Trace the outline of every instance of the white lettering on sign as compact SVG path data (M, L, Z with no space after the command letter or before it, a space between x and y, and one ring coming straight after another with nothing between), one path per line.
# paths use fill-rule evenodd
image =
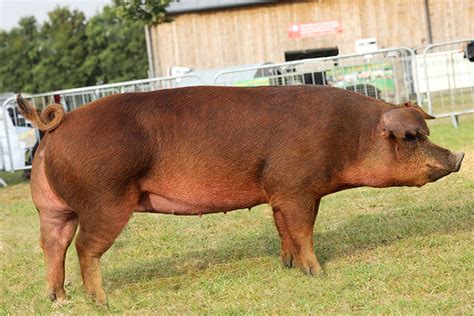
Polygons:
M290 25L288 34L290 38L296 39L301 38L318 36L323 35L333 34L342 32L342 24L340 20L330 20L332 21L317 22L313 23L299 24L301 23L295 24Z

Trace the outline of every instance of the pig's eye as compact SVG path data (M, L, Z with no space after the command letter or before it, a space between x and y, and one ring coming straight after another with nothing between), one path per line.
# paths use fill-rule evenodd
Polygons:
M410 134L406 134L405 137L406 140L409 141L416 141L417 139L416 135Z

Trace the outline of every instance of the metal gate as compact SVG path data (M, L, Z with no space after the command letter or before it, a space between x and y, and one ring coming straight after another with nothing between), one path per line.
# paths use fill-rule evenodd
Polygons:
M68 112L94 100L113 94L131 92L141 92L180 87L198 85L203 83L201 79L194 75L184 75L186 76L164 77L116 83L87 87L56 91L32 95L28 98L36 108L41 109L53 102L54 96L58 96Z
M131 92L140 92L179 87L199 85L203 83L201 79L194 75L186 75L184 76L155 78L151 79L139 80L73 89L55 91L51 92L31 95L24 95L23 97L32 103L36 108L41 110L59 98L66 111L70 111L102 97L118 93ZM4 101L1 111L0 118L1 143L0 141L0 170L13 171L18 170L22 170L31 168L31 155L34 146L39 139L39 132L28 122L23 117L19 112L17 107L15 98L13 97Z
M415 81L412 74L413 51L407 47L381 50L368 54L350 54L324 58L310 59L260 66L236 69L220 72L215 77L214 84L219 85L231 86L294 85L310 84L329 85L350 90L372 97L395 103L399 103L410 100L416 100L416 94L414 88ZM249 75L254 75L252 80L240 80L238 79Z
M474 62L469 61L467 57L467 43L474 42L474 38L428 45L424 50L422 54L416 56L416 68L414 71L418 79L416 86L416 90L420 97L422 103L430 114L439 117L451 117L454 126L457 127L459 115L474 113Z

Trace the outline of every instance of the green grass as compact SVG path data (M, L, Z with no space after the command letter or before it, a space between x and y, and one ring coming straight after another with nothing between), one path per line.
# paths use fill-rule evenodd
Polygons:
M449 118L438 119L432 120L428 120L428 124L431 132L430 139L436 144L447 148L451 150L458 150L469 151L474 145L474 114L464 115L459 117L459 129L454 129Z
M315 250L327 274L321 277L308 277L294 269L289 270L282 267L278 258L279 240L268 205L249 210L198 217L177 217L166 215L136 214L113 246L104 256L102 262L105 288L109 296L109 310L97 308L83 292L77 259L74 247L69 248L66 267L67 273L66 288L70 301L62 306L51 305L44 294L44 259L38 245L39 231L36 211L30 199L28 183L21 183L0 190L0 261L2 274L0 300L0 314L64 313L69 314L119 313L200 314L314 314L318 313L407 314L474 314L474 288L474 194L474 120L466 118L456 130L444 121L432 124L432 140L453 150L465 150L466 156L462 171L421 188L401 188L379 189L361 188L337 193L323 199L315 228Z
M0 178L4 180L7 184L8 185L13 185L21 183L27 181L24 175L24 171L8 172L6 172L0 171Z
M432 102L432 111L433 115L454 112L464 111L469 110L474 108L474 88L463 88L461 89L436 91L431 94ZM426 99L423 105L424 109L428 111L428 102ZM451 90L453 94L450 94Z

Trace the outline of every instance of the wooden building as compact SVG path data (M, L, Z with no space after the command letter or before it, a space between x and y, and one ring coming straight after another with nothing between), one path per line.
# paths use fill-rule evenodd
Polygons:
M340 54L356 52L355 41L360 39L375 38L378 48L401 47L419 47L430 43L474 37L474 1L468 0L359 0L261 1L207 0L182 0L171 3L168 12L174 21L149 28L151 48L149 52L154 76L167 75L171 66L182 66L197 69L223 67L270 62L285 62L285 52L316 49L337 48Z

